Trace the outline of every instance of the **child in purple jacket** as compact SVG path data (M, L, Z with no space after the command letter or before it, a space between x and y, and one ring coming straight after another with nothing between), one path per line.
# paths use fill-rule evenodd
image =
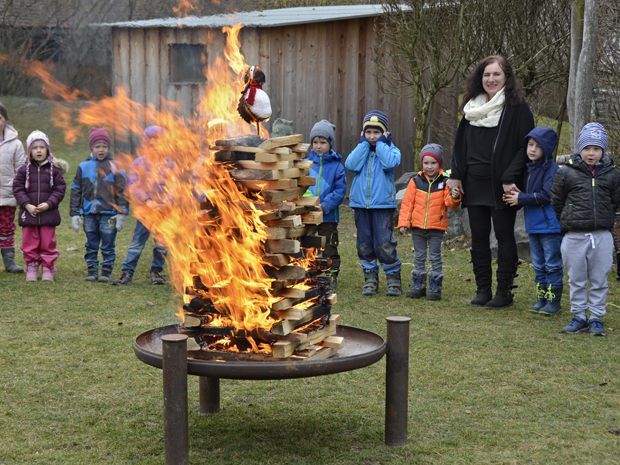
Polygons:
M27 149L28 159L27 163L19 168L13 183L13 194L20 209L18 218L18 222L22 229L22 250L27 268L26 273L26 281L36 281L40 264L42 268L42 281L54 281L55 263L59 255L56 245L56 236L55 231L61 220L58 207L64 196L66 187L63 175L63 168L66 172L66 162L60 162L53 157L47 135L41 131L35 130L27 137Z

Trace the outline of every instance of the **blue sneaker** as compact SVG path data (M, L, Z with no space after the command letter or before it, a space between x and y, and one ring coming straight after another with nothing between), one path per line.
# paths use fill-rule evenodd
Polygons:
M587 320L578 318L573 318L571 322L567 326L562 329L561 333L578 333L589 329L589 326Z
M589 332L594 336L605 336L606 334L603 323L599 320L590 320L588 325L589 327Z

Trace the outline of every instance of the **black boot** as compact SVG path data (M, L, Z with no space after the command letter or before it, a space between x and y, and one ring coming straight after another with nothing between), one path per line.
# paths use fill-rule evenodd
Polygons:
M495 295L491 300L487 302L486 307L497 308L501 308L510 306L513 302L513 295L510 290L498 288Z
M443 275L434 275L432 272L429 278L429 287L426 294L427 300L440 300L441 298Z
M471 305L478 306L485 306L492 298L492 293L491 289L492 283L492 279L491 256L490 251L477 251L471 250L471 258L477 287L476 294L470 302Z
M422 273L414 271L412 277L412 287L407 291L406 297L411 298L419 298L423 297L426 293L426 273Z
M362 291L362 295L367 296L371 296L377 294L378 288L378 281L379 279L378 274L378 270L364 270L364 283Z
M14 247L10 248L2 248L1 253L4 265L6 271L10 273L23 273L24 271L23 267L19 266L15 261L15 248Z
M400 272L391 273L386 275L387 285L386 296L399 297L402 293L402 289L401 276Z

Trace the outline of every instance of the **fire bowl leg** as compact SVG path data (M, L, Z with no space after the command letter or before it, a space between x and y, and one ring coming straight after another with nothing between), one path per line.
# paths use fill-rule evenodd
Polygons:
M409 317L390 316L386 318L387 322L386 378L385 430L385 444L389 446L404 446L407 440L408 416L408 382L409 360Z
M187 365L187 336L180 334L171 334L162 336L163 348L162 364L163 374L164 408L164 431L165 465L187 465L189 461L188 414Z
M204 415L215 414L220 411L220 378L204 376L199 376L199 392L200 414Z

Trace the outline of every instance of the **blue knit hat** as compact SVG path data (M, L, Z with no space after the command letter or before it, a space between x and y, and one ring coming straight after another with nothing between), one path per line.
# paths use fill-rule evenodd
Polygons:
M383 112L379 110L371 110L368 114L364 116L362 130L364 131L368 128L374 128L379 130L383 133L388 132L388 116Z
M578 137L577 146L577 153L579 153L586 147L591 145L599 147L603 150L603 154L607 151L608 145L608 135L604 127L600 123L594 122L589 122L581 130Z

